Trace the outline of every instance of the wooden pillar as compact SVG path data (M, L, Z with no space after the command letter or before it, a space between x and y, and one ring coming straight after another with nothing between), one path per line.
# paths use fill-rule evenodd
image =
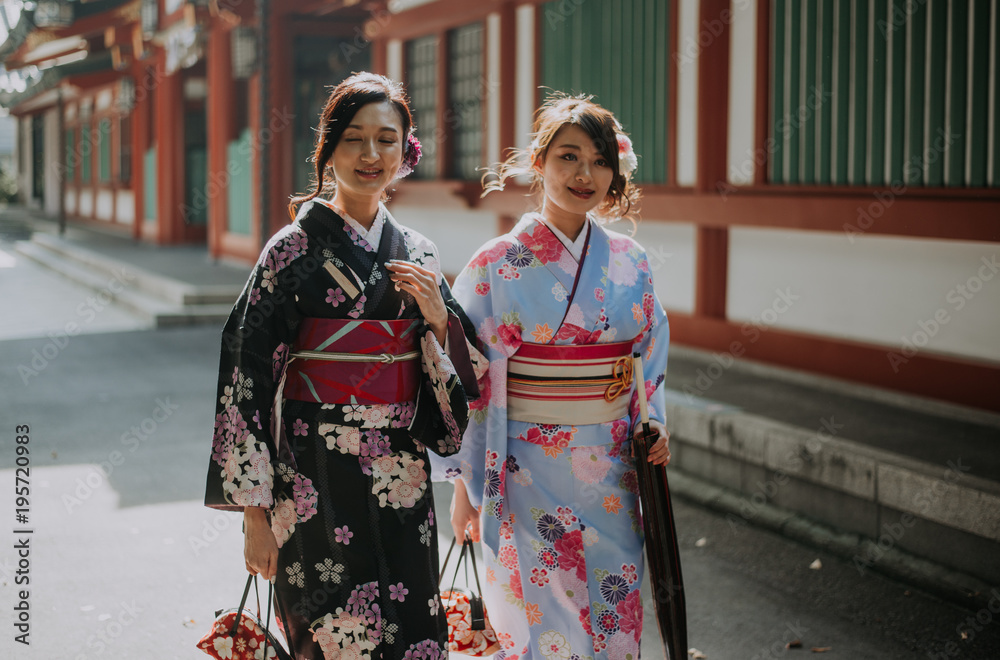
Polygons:
M185 199L184 178L184 107L182 75L179 71L167 75L165 69L165 54L157 64L159 79L154 97L157 170L158 183L157 204L157 243L177 243L184 239L184 220L183 211Z
M222 20L214 20L210 30L207 52L207 115L208 167L210 181L228 181L228 146L233 137L234 95L234 84L232 75L230 42L232 36ZM207 242L210 256L217 259L222 253L222 236L228 229L228 197L224 189L209 197Z
M516 77L516 51L517 33L516 8L513 3L504 3L500 8L500 110L499 115L500 127L500 161L504 160L507 149L516 147L516 140L515 133L517 84Z
M137 240L142 238L146 219L145 208L145 154L150 147L149 130L150 114L152 110L151 96L153 92L152 85L153 78L152 73L144 64L136 63L133 67L133 74L135 82L135 103L132 113L131 129L132 133L132 170L131 183L133 192L135 221L133 225L132 236Z
M290 221L287 207L290 196L294 193L294 170L292 163L294 124L294 114L298 109L294 107L294 89L292 83L294 71L293 48L294 36L287 5L272 3L273 12L268 55L270 59L269 80L269 102L266 115L259 118L260 130L256 134L258 140L266 140L270 142L268 169L270 186L268 220L268 237Z
M697 192L711 194L725 190L727 178L730 28L732 7L730 0L700 0L699 26L712 25L718 32L713 40L701 50L698 59L698 105L699 121L697 131L698 161L695 188ZM702 227L697 229L695 315L716 318L725 318L728 268L728 229L724 227Z

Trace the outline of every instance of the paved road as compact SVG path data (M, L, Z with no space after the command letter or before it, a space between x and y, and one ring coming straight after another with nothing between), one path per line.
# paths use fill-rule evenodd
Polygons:
M0 641L0 658L47 660L111 658L196 659L204 656L192 646L208 627L214 608L234 605L242 584L241 537L238 516L210 511L200 505L213 411L218 331L209 327L152 331L105 332L72 337L37 374L23 379L17 370L50 341L44 334L0 341ZM734 527L718 515L679 501L676 506L688 596L690 644L712 660L818 657L854 659L965 658L1000 659L1000 590L994 611L969 612L872 574L860 575L850 564L751 527ZM29 425L31 469L30 535L16 534L14 490L15 425ZM17 560L16 542L30 537L30 648L16 643ZM23 299L75 300L68 283L22 277ZM643 639L647 658L657 658L652 625ZM447 486L438 486L439 508L447 507ZM785 644L798 637L805 648L786 650ZM831 649L820 656L811 647ZM12 300L4 293L5 314ZM823 568L809 569L818 558Z

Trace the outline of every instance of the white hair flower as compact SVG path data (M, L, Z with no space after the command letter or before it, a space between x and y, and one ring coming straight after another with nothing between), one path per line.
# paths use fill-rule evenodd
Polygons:
M638 165L638 161L631 142L630 138L620 132L617 136L619 159L619 171L622 176L628 178Z

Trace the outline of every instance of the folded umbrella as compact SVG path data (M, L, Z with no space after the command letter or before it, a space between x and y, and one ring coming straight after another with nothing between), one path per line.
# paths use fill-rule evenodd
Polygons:
M649 451L657 438L649 426L648 408L640 352L633 353L635 382L637 386L641 420L643 427L643 435L632 442L637 475L648 567L657 621L667 660L682 660L687 657L687 635L686 608L677 538L666 472L663 465L656 465L648 461Z

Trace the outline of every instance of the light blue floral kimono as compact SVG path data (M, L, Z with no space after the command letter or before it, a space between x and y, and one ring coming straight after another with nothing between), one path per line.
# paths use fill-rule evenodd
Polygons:
M630 413L621 419L599 424L544 425L507 420L507 360L523 343L588 344L633 340L642 354L651 418L663 421L663 384L669 335L665 313L654 293L648 260L642 247L631 238L604 229L591 218L583 229L590 232L580 265L537 214L527 214L510 233L484 244L458 278L453 292L473 322L490 361L488 382L479 384L484 396L472 406L471 420L458 455L431 458L436 475L465 480L472 503L481 509L483 551L487 562L485 593L487 612L504 650L496 657L511 659L638 658L642 627L642 607L639 592L643 572L641 523L639 519L636 474L630 465L630 437L638 416L637 390L632 387Z

